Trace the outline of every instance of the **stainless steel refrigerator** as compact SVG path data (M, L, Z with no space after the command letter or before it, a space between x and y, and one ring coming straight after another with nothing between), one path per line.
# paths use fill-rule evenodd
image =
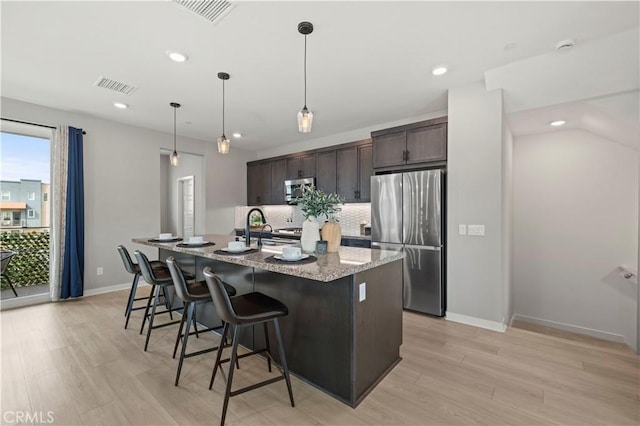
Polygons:
M372 248L404 251L403 284L404 308L437 316L443 316L445 312L445 282L444 219L445 176L442 170L421 171L371 176L371 186Z

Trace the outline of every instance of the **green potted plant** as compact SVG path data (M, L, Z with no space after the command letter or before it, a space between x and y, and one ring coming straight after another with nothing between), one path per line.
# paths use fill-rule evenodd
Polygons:
M337 246L339 246L341 237L339 227L335 218L335 214L341 210L340 204L344 204L345 198L335 193L327 194L324 191L313 186L304 186L302 189L302 197L297 201L300 207L304 217L301 239L301 245L304 251L309 252L313 252L316 246L316 242L320 239L320 225L317 219L323 215L333 224L337 226L338 243L335 246L335 240L336 230L334 229L329 233L324 231L323 226L323 236L328 242L328 251L337 251ZM330 228L336 228L332 224ZM330 241L326 236L332 238Z

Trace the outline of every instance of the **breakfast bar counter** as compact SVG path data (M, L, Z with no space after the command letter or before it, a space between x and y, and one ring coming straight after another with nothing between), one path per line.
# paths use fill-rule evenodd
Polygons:
M280 320L287 361L291 372L301 379L353 407L357 406L385 375L400 361L399 348L402 342L402 261L404 254L400 252L351 247L340 247L337 253L319 254L299 262L273 260L282 254L282 248L299 243L256 246L257 240L252 242L252 250L242 254L230 254L222 252L235 237L225 235L205 235L204 240L214 244L202 248L179 242L159 242L152 237L134 238L132 242L159 249L159 258L175 257L185 269L195 273L198 280L203 279L202 271L207 265L226 282L236 288L238 295L258 291L280 300L288 307L289 315ZM262 327L247 330L240 341L249 349L265 347ZM221 325L212 303L198 308L198 322L208 326ZM278 354L275 350L272 356L278 361ZM175 307L181 304L174 300Z

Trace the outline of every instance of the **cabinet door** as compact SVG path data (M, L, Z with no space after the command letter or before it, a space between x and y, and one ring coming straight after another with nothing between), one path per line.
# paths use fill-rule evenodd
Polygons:
M447 136L446 123L426 127L407 131L407 149L408 153L407 164L421 163L446 160L446 142Z
M286 178L286 159L281 159L279 160L275 160L271 162L271 191L270 204L278 205L281 204L285 204L284 196L284 182Z
M316 154L309 154L301 157L300 160L300 169L302 178L309 177L316 177Z
M250 164L247 164L247 205L254 205L258 204L258 197L260 190L260 172L261 174L260 164L254 163Z
M301 174L302 170L301 169L300 159L299 155L294 157L290 157L286 159L286 179L289 180L296 179L302 177Z
M357 147L353 147L340 149L336 151L337 177L337 193L345 198L345 202L352 202L357 201L358 179L358 153Z
M264 163L247 164L247 205L256 205L269 204L271 199L271 162L262 162Z
M373 174L373 162L372 158L373 154L373 149L372 145L364 145L358 147L358 164L359 178L358 201L363 202L370 202L370 178Z
M375 168L386 167L405 164L404 155L406 148L406 132L404 131L403 131L381 135L373 138L373 167Z
M336 151L328 151L324 152L317 153L316 186L321 189L326 193L332 193L336 192L336 172L337 174L336 165Z

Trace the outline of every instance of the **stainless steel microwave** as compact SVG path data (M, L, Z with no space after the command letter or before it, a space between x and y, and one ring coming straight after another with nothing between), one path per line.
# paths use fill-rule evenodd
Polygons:
M305 178L290 180L285 180L284 188L285 196L285 201L293 205L297 200L297 199L302 197L302 188L305 186L315 186L316 180L314 176L309 178Z

